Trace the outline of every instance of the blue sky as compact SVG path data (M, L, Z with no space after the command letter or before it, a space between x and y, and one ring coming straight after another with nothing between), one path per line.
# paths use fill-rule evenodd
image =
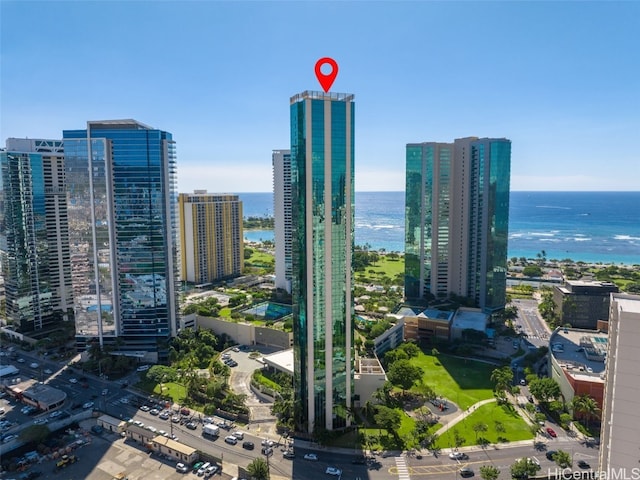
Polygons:
M289 97L304 90L321 90L314 73L315 62L326 55L335 59L341 68L331 91L356 94L356 189L360 191L404 190L405 143L428 141L447 141L466 136L506 137L512 140L512 190L639 190L640 88L640 2L330 2L97 1L45 2L0 0L1 35L0 140L10 137L60 138L63 129L85 128L87 120L130 118L172 132L177 143L180 192L201 188L216 192L271 191L271 149L289 148Z

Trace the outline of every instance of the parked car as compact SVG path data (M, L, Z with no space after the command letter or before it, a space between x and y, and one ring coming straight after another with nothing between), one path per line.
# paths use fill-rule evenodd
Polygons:
M579 460L577 463L578 467L583 469L587 469L590 468L590 464L588 463L584 460Z
M189 469L184 463L177 463L176 466L176 471L180 473L186 473L190 470Z
M52 370L51 370L47 368L48 369L44 369L43 372L45 374L49 375L53 373Z
M464 477L469 477L474 476L474 472L472 468L468 467L462 467L459 471L461 476Z
M58 410L50 413L50 418L55 418L61 415L62 412Z
M83 405L84 410L85 409L89 409L93 407L95 402L89 401L85 403Z
M468 458L467 455L462 452L456 451L449 453L449 458L455 460L459 460Z
M79 381L75 378L71 378L70 377L69 382L73 384L77 384L78 382Z
M554 450L549 450L551 451L547 451L546 454L545 453L547 459L551 461L554 461L554 455L558 452Z
M190 422L186 424L186 426L187 428L193 430L197 429L197 424L194 422Z
M236 445L238 441L236 437L232 435L230 435L225 437L225 443L232 445Z
M39 364L35 362L33 362L30 364L30 368L35 369L39 368Z
M295 453L291 450L285 450L283 453L283 457L288 459L292 459L295 458Z

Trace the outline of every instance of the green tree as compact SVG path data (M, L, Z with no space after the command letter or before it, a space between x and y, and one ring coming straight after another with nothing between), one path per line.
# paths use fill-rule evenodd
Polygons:
M566 468L572 466L572 461L571 457L569 453L562 450L558 450L552 457L556 464L562 468Z
M529 265L523 268L523 275L527 277L541 277L543 273L541 268L537 265Z
M374 420L379 427L387 430L387 433L391 433L395 435L401 423L401 414L398 410L384 406L385 405L378 405L377 408L377 412L374 416Z
M538 470L538 467L533 461L526 457L517 460L510 468L510 472L513 478L522 479L526 479L530 476L535 476Z
M399 349L405 352L409 359L418 356L420 353L420 348L412 341L408 341L400 345Z
M480 422L476 422L472 427L475 433L476 439L476 443L478 440L478 433L483 433L487 431L488 430L488 426L484 423Z
M490 380L495 383L494 391L504 391L510 388L511 384L512 384L514 375L512 369L508 366L504 366L493 370L491 375Z
M480 475L483 480L495 480L499 477L500 471L499 469L491 465L484 465L480 467Z
M23 429L18 435L19 440L26 443L32 442L36 443L40 443L44 441L51 433L47 425L32 425Z
M256 457L247 467L247 472L251 475L254 480L267 480L269 477L269 467L265 459L261 457Z
M494 423L494 428L497 433L504 433L506 430L503 423L501 421L497 420L495 420Z
M456 428L453 429L454 440L454 444L456 448L458 448L464 444L465 440L465 439Z
M412 365L408 360L398 360L392 364L387 375L389 380L394 384L402 388L403 392L410 389L416 381L422 378L423 374L422 368L416 365Z
M561 397L561 392L560 387L556 381L551 378L545 377L547 378L542 378L534 379L529 385L529 390L532 395L542 403L548 403L549 401Z

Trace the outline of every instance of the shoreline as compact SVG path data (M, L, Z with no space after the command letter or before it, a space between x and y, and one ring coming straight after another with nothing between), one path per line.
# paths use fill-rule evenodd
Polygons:
M580 265L596 268L600 267L604 268L612 266L629 268L633 269L636 268L640 269L640 259L635 263L611 261L593 261L577 260L568 257L561 259L547 259L542 266L545 268L557 268L561 266ZM382 256L392 253L398 254L403 259L405 255L403 251L390 251L384 248L368 248L368 252L374 252ZM244 244L261 244L265 240L251 240L244 237ZM528 264L537 264L540 260L532 256L526 258ZM273 230L256 229L252 229L251 232L261 232L268 231L273 232ZM517 255L509 255L507 264L512 265L511 259ZM363 250L362 245L355 245ZM273 242L273 239L265 239L268 241ZM516 256L519 259L523 256Z

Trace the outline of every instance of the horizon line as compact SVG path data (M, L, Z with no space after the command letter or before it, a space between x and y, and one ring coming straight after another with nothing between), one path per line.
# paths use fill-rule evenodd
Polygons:
M510 190L510 193L560 193L640 193L640 190ZM407 190L356 190L355 193L403 193ZM273 191L245 191L243 192L228 192L231 193L239 194L254 193L273 193Z

